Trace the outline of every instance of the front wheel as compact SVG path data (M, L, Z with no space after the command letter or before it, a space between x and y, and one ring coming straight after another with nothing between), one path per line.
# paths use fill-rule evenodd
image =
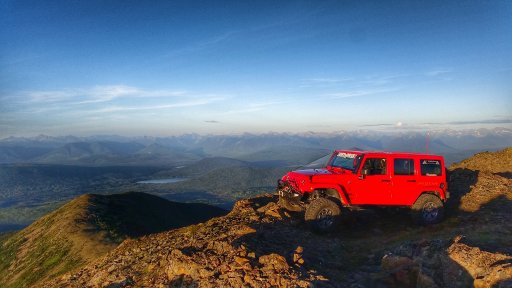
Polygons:
M305 214L305 219L308 224L315 232L322 233L326 233L334 230L340 221L341 210L339 205L333 201L329 199L325 198L319 198L314 200L310 203L306 209Z
M421 225L428 225L438 223L443 219L444 215L444 207L443 203L437 196L430 194L422 194L416 201L411 208L412 217L415 222Z

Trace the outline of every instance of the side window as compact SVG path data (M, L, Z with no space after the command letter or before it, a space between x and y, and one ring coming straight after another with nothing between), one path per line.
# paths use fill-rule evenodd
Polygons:
M414 163L413 159L394 159L394 175L414 175Z
M385 158L367 158L364 163L362 169L366 175L386 175L387 171L387 162Z
M439 160L420 159L420 165L421 175L424 176L441 176L442 174L441 164Z

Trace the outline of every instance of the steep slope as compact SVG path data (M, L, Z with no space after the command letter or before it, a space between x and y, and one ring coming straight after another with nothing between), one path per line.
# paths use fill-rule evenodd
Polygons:
M200 222L215 216L223 215L225 211L212 206L201 204L186 204L171 202L149 194L141 193L124 193L126 194L104 195L86 194L75 199L53 212L43 217L21 231L10 236L0 242L0 287L25 287L46 279L54 277L91 261L113 249L124 239L167 230Z
M75 272L44 283L44 287L228 287L307 287L311 285L322 287L508 287L512 284L512 224L509 220L512 209L512 180L501 174L465 169L453 169L450 177L451 197L447 220L435 226L419 227L406 220L408 215L397 214L385 216L369 210L362 210L344 214L344 225L334 233L322 236L311 233L297 215L292 215L278 207L275 196L266 195L238 202L228 215L212 219L205 223L126 241L105 256Z
M497 152L482 152L477 154L470 158L464 160L458 163L453 164L450 168L452 170L459 168L469 169L479 171L495 173L512 172L512 146Z
M271 235L259 235L256 227L276 224L283 228L283 233L291 229L282 223L275 223L275 216L280 217L274 208L267 217L265 213L267 204L277 209L276 204L268 202L273 198L268 196L238 202L231 213L226 216L212 219L204 224L200 224L124 242L114 251L98 261L74 274L61 277L50 283L42 285L48 287L77 287L118 285L122 287L129 285L149 287L156 287L160 284L176 287L240 287L249 283L260 288L266 285L308 286L307 280L316 280L316 275L304 275L289 266L286 257L280 256L286 252L267 253L263 250L257 251L252 240L260 238L262 247L288 249L287 244L280 247L273 245L267 246Z

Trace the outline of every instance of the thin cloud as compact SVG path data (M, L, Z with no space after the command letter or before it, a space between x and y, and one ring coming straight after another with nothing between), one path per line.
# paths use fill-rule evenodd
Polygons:
M115 85L111 86L97 86L93 88L88 91L85 91L84 95L87 95L88 99L81 101L76 102L75 104L80 104L97 103L113 101L113 100L121 98L155 98L172 97L183 96L187 94L187 91L175 90L149 90L141 89L136 87L121 85Z
M376 93L372 91L350 91L348 92L342 92L330 94L328 95L333 99L337 99L355 97L364 96L374 94Z
M247 113L258 112L266 109L273 106L280 105L285 103L287 102L281 101L269 101L271 102L258 103L254 103L246 105L242 108L230 110L223 113L224 115L235 114Z
M302 79L300 80L301 84L298 86L301 88L322 87L324 87L339 86L354 80L353 78L305 78L307 79Z
M351 77L339 78L335 77L315 78L306 78L301 80L300 88L332 88L341 87L350 88L354 90L365 90L371 88L380 88L390 86L396 86L398 81L403 78L410 77L410 74L390 74L388 75L370 75L363 77L356 77L358 78Z
M305 82L314 83L321 83L319 84L326 83L340 83L354 80L351 78L338 78L340 79L332 78L310 78L308 79L302 79L301 81Z
M221 123L219 121L215 120L206 120L203 122L207 123L216 124Z
M435 69L425 72L425 75L431 77L435 77L447 74L452 72L452 69L444 68L438 68L440 69Z
M439 122L431 122L421 123L421 125L437 125L441 126L446 125L469 125L490 124L510 124L512 123L512 119L484 119L482 120L473 120L459 121Z
M135 113L145 111L147 112L206 105L227 99L223 96L214 94L198 94L177 90L149 90L127 85L110 85L108 86L97 86L85 88L39 91L26 91L15 94L11 94L7 105L2 105L0 109L4 117L27 117L39 115L51 115L61 117L82 117L114 113L130 112Z
M85 104L109 102L121 98L151 98L174 97L187 95L187 91L177 90L146 90L131 86L121 85L109 85L107 86L96 86L89 88L83 88L41 91L35 91L21 92L17 97L21 102L34 103L57 103L80 104Z
M193 53L209 49L228 41L236 35L240 33L240 31L227 31L227 32L196 42L196 43L179 48L170 51L162 56L165 58L169 58L179 56L186 54Z
M351 91L332 93L327 95L332 99L338 99L356 97L366 96L383 93L391 92L401 90L398 88L389 88L387 89L380 89L360 90Z
M360 125L360 127L383 127L396 126L393 124L386 123L383 123L379 124L374 124Z
M210 104L214 102L226 99L222 97L216 97L214 98L210 98L196 99L192 101L188 101L168 104L164 104L147 106L115 106L96 110L90 112L99 113L108 113L117 112L134 111L157 110L188 107L199 106Z
M392 75L387 75L369 76L357 82L359 84L366 87L367 86L381 86L385 85L394 84L399 79L411 76L412 75L406 74L390 74Z
M22 93L19 97L31 103L37 103L41 102L50 103L60 102L72 99L74 96L75 98L77 94L71 91L63 90L58 91L54 90L55 91L33 91Z
M466 121L456 121L448 122L445 124L456 125L463 125L482 124L508 124L512 123L512 119L486 119L486 120Z
M115 85L111 86L96 86L89 90L84 91L83 94L90 98L83 101L76 102L76 104L99 103L104 102L108 102L118 98L125 97L133 97L141 94L143 91L135 87L128 86L122 85Z

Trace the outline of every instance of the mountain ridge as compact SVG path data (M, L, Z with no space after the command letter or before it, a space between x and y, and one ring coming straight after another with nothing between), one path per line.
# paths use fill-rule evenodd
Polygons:
M138 237L204 221L212 217L225 214L224 210L204 204L187 204L171 202L153 195L142 193L126 193L110 195L85 194L78 197L56 210L39 219L25 229L13 234L1 242L0 263L0 287L20 287L31 286L43 280L63 273L90 262L112 250L125 239Z

